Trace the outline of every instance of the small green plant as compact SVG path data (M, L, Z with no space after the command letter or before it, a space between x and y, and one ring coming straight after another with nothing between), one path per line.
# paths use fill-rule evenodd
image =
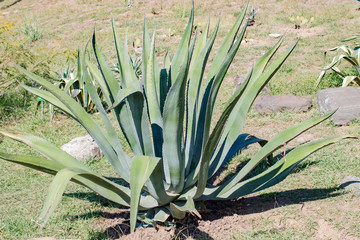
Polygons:
M314 21L314 17L309 18L309 19L303 16L291 16L289 20L294 24L294 28L296 29L300 29L300 27L310 27Z
M37 23L35 22L29 22L24 24L21 30L22 33L26 38L27 39L33 42L34 42L38 40L42 37L42 32L39 28Z
M54 83L58 87L69 95L74 99L84 108L87 113L94 113L96 110L96 106L91 97L88 91L85 86L85 82L83 76L84 72L89 71L85 66L85 69L81 69L81 65L82 65L80 57L80 51L78 54L78 59L77 72L75 75L75 70L69 66L62 71L57 74L60 80ZM102 102L102 94L100 88L97 88L97 92ZM89 80L95 87L95 83L96 84L94 80ZM92 75L89 75L89 78L92 78Z
M257 14L259 10L257 10L253 7L251 7L250 9L249 7L248 20L248 26L253 26L255 23L255 17Z
M141 67L142 63L141 61L141 57L130 57L130 61L135 73L136 77L140 79L142 76L142 72ZM115 73L120 74L121 72L119 63L118 63L112 67L112 69Z
M324 59L325 63L328 52L336 52L337 54L332 60L330 64L325 67L321 72L316 82L316 87L318 86L328 70L331 70L342 79L342 86L345 87L351 84L355 86L360 87L360 47L359 43L354 45L356 46L341 45L328 50L324 52ZM353 68L353 74L349 75L338 67L344 60L349 63ZM343 40L344 42L352 40L357 39L357 35Z
M32 52L27 45L27 43L24 38L19 38L18 29L16 21L11 21L4 18L0 16L0 96L6 93L6 90L10 88L15 83L19 80L23 80L23 77L18 71L14 65L14 62L19 62L22 66L32 70L33 71L42 76L50 76L50 70L49 65L47 59L39 61L39 57ZM31 84L31 82L26 82L26 84Z
M125 184L114 182L98 174L57 147L41 138L25 134L16 134L0 130L0 134L29 145L41 153L44 157L22 156L4 153L0 153L2 159L55 175L38 221L45 224L59 203L69 181L83 185L112 201L130 207L130 217L131 231L135 229L138 212L146 213L146 218L155 221L164 221L170 216L182 220L188 213L201 217L196 207L199 202L207 200L225 200L238 198L267 188L283 180L305 157L323 147L348 137L346 136L334 137L306 143L295 148L291 152L279 159L274 160L273 152L282 147L286 148L286 144L297 136L328 118L330 114L293 126L282 132L269 141L263 140L249 134L242 133L248 111L259 93L281 66L296 46L297 41L275 60L268 63L282 43L282 39L258 60L248 73L245 82L228 101L216 124L212 128L211 121L214 117L214 109L220 87L245 35L247 22L241 27L247 12L247 5L238 17L215 56L205 78L205 70L219 27L219 20L209 37L209 26L204 29L196 44L192 33L194 17L194 12L192 8L187 26L174 55L171 60L167 54L161 69L155 56L155 31L151 40L145 21L144 26L142 61L142 79L138 79L129 57L127 44L121 42L113 19L112 24L115 47L119 64L120 84L117 80L100 51L94 34L91 42L94 55L96 59L96 65L87 59L83 50L78 64L82 74L80 79L85 82L85 87L96 106L101 117L100 125L69 95L44 79L20 67L21 71L44 88L43 90L23 85L25 89L47 100L67 113L82 125L95 140L122 180ZM222 166L242 149L259 142L261 148L242 168L215 186L208 180L223 170ZM119 126L131 149L131 153L126 153L112 123L114 122ZM92 76L99 85L109 108L105 110L92 81ZM261 172L255 175L249 175L259 164L266 167L260 168ZM113 118L109 119L109 110Z

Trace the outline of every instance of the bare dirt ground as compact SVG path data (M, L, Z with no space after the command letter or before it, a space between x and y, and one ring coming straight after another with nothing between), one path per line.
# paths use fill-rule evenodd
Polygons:
M190 217L178 224L178 228L173 227L167 228L163 226L157 226L157 228L138 228L135 233L130 234L128 222L123 220L129 218L127 210L119 210L112 212L107 212L103 214L98 223L100 227L109 238L114 239L239 239L243 239L242 233L250 233L254 231L258 231L262 227L254 225L255 222L261 222L265 221L267 225L265 230L272 234L286 230L303 231L308 231L311 226L312 230L311 236L306 236L305 239L358 239L358 236L354 236L345 228L339 228L338 224L345 219L337 218L329 208L332 204L327 195L317 195L317 197L303 197L303 195L308 195L318 191L322 191L322 189L295 189L272 195L270 198L262 195L256 195L232 201L211 201L206 203L206 208L210 211L202 214L202 219L197 219ZM360 203L360 199L355 197L347 201L340 207L339 211L354 211L354 207ZM331 193L332 197L343 193ZM311 221L313 226L309 225L308 221ZM292 200L292 198L300 198L297 200ZM250 234L248 237L255 236Z

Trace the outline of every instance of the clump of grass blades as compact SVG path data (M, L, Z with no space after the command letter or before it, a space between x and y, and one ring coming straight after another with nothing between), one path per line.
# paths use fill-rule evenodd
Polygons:
M34 42L42 38L42 32L39 28L37 23L35 22L29 22L25 24L24 24L21 30L21 31L26 38L31 41Z
M149 217L156 221L165 221L170 215L181 220L188 213L201 217L195 206L197 201L233 199L265 189L281 181L308 155L319 149L349 136L333 137L304 144L294 149L284 157L273 163L259 174L249 177L249 173L259 164L267 160L271 163L273 152L305 131L327 119L332 113L293 126L267 141L242 132L247 114L255 98L281 66L296 46L297 41L267 67L269 62L282 43L282 39L263 56L258 60L248 74L245 82L228 101L225 108L212 131L210 126L219 89L244 36L247 23L242 24L246 16L246 5L227 35L213 60L205 79L205 68L219 28L219 20L209 37L209 22L196 44L192 35L194 15L192 8L186 29L172 59L167 55L161 69L155 56L155 31L151 40L145 21L144 26L142 61L142 80L138 79L128 54L127 41L121 42L113 20L112 27L119 68L120 84L100 52L94 32L92 39L92 50L96 59L96 65L86 58L84 50L79 58L82 73L81 77L102 118L102 125L97 124L85 110L70 96L42 78L20 67L21 71L46 90L38 89L23 85L25 89L45 99L63 110L81 124L95 140L120 177L130 185L120 185L103 177L44 139L30 135L0 131L1 134L25 143L39 151L44 157L19 156L5 153L0 153L2 159L20 164L55 175L39 219L44 225L59 203L68 182L72 181L85 186L112 201L131 208L130 213L131 231L134 231L139 210L146 210ZM209 179L224 168L220 168L243 148L256 143L262 147L240 170L217 186L207 183ZM109 116L109 111L116 121L131 148L133 157L125 153ZM105 109L90 79L94 78L101 89L108 109Z

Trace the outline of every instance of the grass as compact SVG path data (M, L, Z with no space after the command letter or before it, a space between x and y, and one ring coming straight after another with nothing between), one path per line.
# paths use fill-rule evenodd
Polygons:
M211 236L225 236L229 239L312 239L331 238L327 233L339 234L351 238L360 238L360 229L357 223L360 219L359 198L338 188L341 179L348 175L357 175L360 171L360 152L357 141L344 141L311 156L281 184L265 191L258 205L247 207L249 211L266 206L273 206L253 214L236 213L230 221L240 220L244 229L235 224L230 230L215 233L209 230ZM342 4L329 0L325 6L321 0L312 1L306 4L295 1L272 1L258 0L252 4L261 9L256 16L256 24L248 29L247 38L255 41L243 43L233 65L230 69L220 93L217 109L221 109L225 101L232 94L233 78L248 71L256 58L262 55L277 40L267 37L271 33L286 33L285 46L289 46L298 36L302 37L299 45L283 67L274 77L270 84L271 94L284 94L309 95L315 100L317 89L312 88L323 64L322 55L324 50L339 45L338 41L357 32L359 17L352 0L341 0ZM141 37L143 17L147 18L150 32L156 27L158 36L156 51L161 62L166 51L173 53L186 23L187 7L191 5L190 1L169 1L165 4L158 1L134 1L133 7L129 8L121 1L75 0L76 4L69 5L67 0L50 5L31 0L17 4L7 10L6 19L17 21L19 30L22 23L19 19L25 19L29 16L41 24L42 36L28 46L44 59L53 54L46 50L61 52L69 49L76 50L88 40L95 26L101 47L110 61L115 58L111 37L110 16L111 11L123 35L128 27L129 44ZM105 217L104 213L116 212L118 207L95 196L85 188L71 183L68 187L60 205L46 227L42 230L35 224L52 177L0 160L0 239L24 239L49 236L59 238L90 239L110 239L105 229L114 228L117 222ZM0 98L0 127L10 130L36 134L59 146L78 136L82 136L87 133L71 119L59 113L51 124L46 114L44 121L35 111L35 97L26 95L20 90L13 90ZM269 139L287 127L318 115L317 108L303 114L279 113L263 116L251 111L249 115L245 131L261 138ZM218 48L219 44L239 12L243 3L228 0L221 2L208 0L196 3L195 24L203 28L210 17L212 30L220 12L222 17L219 38L213 48ZM327 136L346 134L360 135L359 121L354 121L348 126L336 127L329 122L320 125L289 145ZM23 154L38 154L25 146L11 140L0 138L0 151ZM295 31L289 17L300 14L316 17L312 26ZM88 162L89 166L105 176L115 176L105 158ZM337 86L338 79L329 73L322 82L321 88ZM253 153L255 146L244 151L243 155L228 165L230 169ZM54 72L64 65L62 57L54 59L50 66ZM214 220L213 224L221 224L220 220ZM278 202L280 207L275 208L274 202ZM40 6L42 11L32 11ZM154 16L152 9L160 14Z

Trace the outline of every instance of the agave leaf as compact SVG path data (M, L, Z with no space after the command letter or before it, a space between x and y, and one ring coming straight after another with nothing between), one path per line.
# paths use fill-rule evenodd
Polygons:
M192 7L190 15L187 26L180 42L178 46L174 56L173 56L171 64L171 85L173 85L175 81L176 81L178 77L176 77L180 74L181 70L185 68L184 64L186 64L188 60L188 52L191 35L193 26L194 12L194 7Z
M207 78L207 82L208 82L212 79L218 74L221 67L232 46L238 32L247 12L247 9L249 1L247 1L247 2L243 8L242 12L240 13L233 26L227 35L213 60L213 63L210 68L209 71ZM246 24L244 28L246 28Z
M66 113L76 120L77 120L74 114L68 109L66 105L65 105L56 97L48 91L43 90L31 87L28 86L22 83L19 83L23 88L32 93L35 94L35 95L47 100L47 101L63 110Z
M120 89L117 96L116 97L114 102L111 107L111 109L114 108L118 107L120 103L122 103L125 99L131 95L136 93L138 94L142 94L142 92L138 90L129 88L124 88L126 89Z
M211 158L214 150L217 144L227 120L240 97L245 90L248 83L248 80L240 87L240 91L237 91L237 95L232 100L225 108L216 125L207 142L202 156L200 162L198 171L199 171L198 181L197 186L197 190L194 197L195 199L200 197L204 191L207 182L208 176L208 172Z
M215 160L213 161L215 162L219 161L220 165L220 168L226 163L238 152L250 145L255 143L259 143L262 146L264 146L268 141L256 137L248 134L240 134L236 140L227 153L227 154L223 161Z
M144 189L160 204L167 204L177 198L179 196L176 194L170 194L165 190L164 183L163 163L162 159L161 159L153 171L149 178L145 183L145 185Z
M358 38L358 36L354 36L341 40L342 42L349 41L353 40Z
M128 54L127 41L127 34L126 37L125 43L124 45L122 44L118 33L116 30L115 22L113 16L111 21L112 25L112 28L117 56L118 60L120 73L122 82L122 86L123 88L127 87L129 88L140 89L140 87L136 76L133 68L131 65L130 59Z
M114 128L110 120L107 115L100 98L87 72L84 72L82 77L85 84L86 82L85 88L88 92L92 99L92 100L100 114L102 118L107 134L108 138L107 139L116 153L119 159L108 159L117 172L121 172L124 179L129 179L130 162L130 158L126 155L122 148L120 141ZM120 93L127 90L120 89L118 93ZM130 94L134 93L130 90ZM117 97L114 104L116 103ZM118 169L118 167L122 167Z
M340 56L335 56L330 64L323 69L324 70L328 70L335 66L336 64L340 63L341 60L344 59L354 66L355 67L359 67L359 66L356 60L353 58L346 55L338 55Z
M331 68L336 74L337 74L341 77L344 78L345 76L338 67L334 66Z
M144 16L143 33L143 37L142 56L142 70L143 80L144 89L146 89L146 81L148 65L148 60L150 55L150 51L151 41L147 26L146 18Z
M170 56L168 52L166 52L164 58L163 65L163 69L170 69L171 61Z
M155 221L161 222L165 222L168 218L170 215L170 213L168 209L164 208L157 208L156 210L155 208L155 213L153 219Z
M83 103L82 105L86 108L90 107L89 106L90 98L86 88L85 87L85 83L83 77L83 76L85 73L88 77L88 72L87 72L85 63L86 55L85 57L86 52L86 49L88 45L88 41L87 44L85 46L83 51L78 51L78 73L79 71L82 73L78 74L80 77L79 79L78 77L79 85L80 85L79 88L83 90L81 93L83 95L81 95ZM92 80L91 83L92 84L93 84Z
M72 169L67 168L60 170L56 175L51 184L49 188L49 191L44 203L42 210L38 219L37 222L42 222L42 227L46 224L52 214L60 202L63 194L68 183L71 179L73 177L79 173L84 172L84 170L78 169Z
M73 84L78 80L76 79L72 79L68 81L67 80L63 90L66 91L68 91L72 88Z
M85 59L85 63L94 79L99 85L102 93L103 93L105 101L106 101L107 105L111 106L112 105L114 100L112 99L111 101L111 98L109 90L107 84L104 79L102 75L100 70L92 63L87 59Z
M44 158L32 156L18 155L9 154L0 152L0 158L4 160L22 165L28 167L32 168L36 170L55 175L55 173L66 167L64 165L54 161Z
M107 64L104 57L100 51L98 46L96 42L95 33L94 31L92 38L92 45L96 60L98 64L101 73L109 91L111 95L109 96L117 96L118 90L119 92L120 87L112 71L108 65ZM114 100L110 98L112 101Z
M220 190L219 196L225 193L237 183L240 181L266 157L285 143L291 141L292 139L330 117L335 111L328 114L296 125L289 128L277 135L272 139L254 155L250 161L238 172L234 176L228 180L218 189Z
M132 161L130 172L130 178L131 200L130 222L131 228L131 232L134 232L137 217L138 209L140 198L141 191L144 184L150 176L153 171L160 160L160 158L144 156L135 156Z
M120 185L113 183L99 175L96 174L90 169L63 151L52 144L38 137L30 135L11 134L0 130L0 134L14 139L15 140L22 142L37 150L51 161L55 161L55 164L51 164L36 157L31 160L31 156L14 159L14 156L11 157L18 162L23 165L25 164L34 166L32 168L38 167L48 169L52 171L56 171L64 168L59 169L51 167L52 166L58 167L63 166L65 168L80 169L89 174L81 178L77 178L78 181L89 188L103 196L115 202L128 206L130 201L129 200L130 193L129 189ZM149 206L153 206L154 204L149 196L149 199L143 199L142 204L144 207ZM10 154L6 157L12 156Z
M190 65L189 72L191 72L195 65L195 62L197 59L200 53L203 49L205 46L207 42L208 31L209 31L210 20L208 20L207 24L204 29L204 30L201 34L201 36L195 46L193 54L192 59L196 60L194 61L192 61Z
M170 184L171 191L178 193L182 190L184 182L185 168L185 162L182 149L183 141L183 123L185 108L185 101L184 97L185 93L187 76L189 65L189 44L193 22L193 7L192 9L189 21L171 65L171 78L172 84L165 101L163 116L163 131L164 135L163 154L165 178L167 183Z
M195 50L196 56L192 70L190 65L189 76L189 80L187 92L187 118L186 132L185 155L186 159L185 161L186 169L186 173L188 173L191 165L193 155L194 148L193 148L196 136L197 123L196 118L197 120L199 114L197 111L199 105L199 97L203 76L205 69L207 60L211 50L216 37L219 25L219 19L217 24L209 41L205 44L203 43L206 38L207 32L204 32L200 40L200 44L196 46ZM196 53L198 52L200 48L202 48L200 53Z
M186 78L186 73L187 69L184 67L175 82L170 89L164 105L163 122L164 135L163 152L164 167L166 182L172 185L172 189L176 192L181 190L184 179L184 174L185 162L183 158L182 149L183 133L184 105L185 101L184 97Z
M142 114L144 107L144 101L139 96L135 96L128 99L128 106L118 107L114 109L114 113L128 142L132 149L136 154L144 154L144 145L141 141L141 136L140 136L142 129L142 124L143 118L138 116ZM100 52L95 39L95 34L94 32L92 40L94 52L101 72L108 89L110 93L110 100L113 105L114 99L118 94L120 87L110 69L106 63L104 58ZM118 58L125 62L129 59L124 60L124 53L119 51L123 50L120 46L120 40L115 29L114 20L112 20L113 32L114 33L115 45L117 50ZM129 77L131 78L131 74L130 70L121 71L122 79ZM128 80L129 88L133 89L137 89L139 87L136 87L132 80ZM127 83L123 82L124 86ZM134 102L136 98L138 101ZM128 114L130 110L131 114Z
M241 182L237 184L231 189L228 192L218 197L224 200L231 199L239 197L259 191L265 189L274 185L286 178L289 174L304 158L322 148L329 145L337 142L343 139L354 138L350 136L337 136L329 138L310 142L297 147L293 150L271 167L262 173L245 181Z
M151 41L148 31L146 20L144 17L143 39L142 60L142 70L143 68L142 76L142 80L144 87L144 88L147 93L147 87L148 68L152 68L152 72L150 74L152 80L153 87L155 87L156 97L157 97L157 101L161 106L162 92L163 84L166 84L166 82L161 81L160 74L159 65L156 57L155 56L155 50L151 50L152 41L153 41L155 46L155 30L153 35L153 40ZM151 62L151 67L148 66L148 63L151 58L152 64ZM166 92L165 95L166 97Z
M150 131L148 127L148 122L144 97L140 94L135 94L129 96L126 100L126 106L127 112L124 107L119 109L120 115L118 115L118 122L120 122L122 128L125 132L126 137L130 145L135 153L141 155L154 155L153 144L152 146ZM115 27L114 17L112 20L112 27L117 55L120 68L120 73L122 80L122 87L140 90L140 86L129 57L127 43L127 34L123 47ZM130 124L130 128L126 126Z
M188 188L189 186L193 186L197 180L197 175L199 170L199 166L198 164L202 156L204 146L202 145L205 145L203 135L204 137L205 126L205 122L207 103L208 102L211 88L212 88L213 80L211 80L207 85L204 92L200 110L198 121L198 125L196 129L196 135L194 144L192 148L193 148L193 155L190 162L187 164L190 165L187 170L191 172L187 175L187 177L184 188Z
M159 79L160 77L160 99L159 99L161 115L163 112L165 100L168 92L168 73L167 69L164 68L160 70L160 74Z
M239 48L246 31L247 23L246 23L238 37L234 43L231 47L223 62L219 65L219 70L214 78L214 82L210 91L209 102L208 100L207 107L205 124L204 139L205 143L208 139L209 134L210 130L211 121L214 108L217 97L218 92L229 67Z
M76 98L81 92L81 90L79 89L76 89L72 90L70 95L72 98Z
M291 47L276 61L264 72L265 67L280 46L282 41L281 38L276 45L271 49L262 57L258 60L251 71L246 77L250 77L249 85L234 108L233 112L230 114L229 119L226 125L218 146L222 146L224 142L225 143L224 147L221 152L219 147L216 150L214 156L221 155L216 162L214 157L211 163L210 169L209 176L213 176L220 167L220 163L223 162L230 148L236 140L241 132L246 120L246 115L250 108L250 107L258 94L280 67L295 47L297 42Z
M52 84L40 77L30 72L19 66L17 67L28 77L41 85L66 105L66 106L83 126L89 133L91 135L102 150L106 157L115 164L119 164L120 163L115 160L119 160L118 159L114 150L108 142L109 136L107 136L103 130L86 112L77 102L68 95ZM116 169L121 169L120 165ZM120 176L124 174L119 172Z
M357 76L346 76L343 80L342 87L346 87L347 86L352 82L353 82L357 85L360 86L360 78Z
M54 145L50 143L39 137L38 137L31 135L15 134L0 130L0 135L3 135L24 143L35 149L48 158L52 159L55 161L68 167L78 168L80 169L89 170L89 168L84 165L70 155L60 149Z
M159 102L157 97L158 95L156 87L156 83L155 79L156 74L155 61L156 57L155 56L155 30L154 32L149 52L149 55L147 69L145 83L146 81L146 87L145 89L147 100L149 115L151 123L156 125L161 128L163 124L162 119Z
M189 214L195 215L200 218L201 218L201 216L195 207L194 201L189 195L186 199L186 201L177 201L173 203L170 203L170 209L172 213L173 216L178 219L182 219L185 217L186 213L191 213Z

